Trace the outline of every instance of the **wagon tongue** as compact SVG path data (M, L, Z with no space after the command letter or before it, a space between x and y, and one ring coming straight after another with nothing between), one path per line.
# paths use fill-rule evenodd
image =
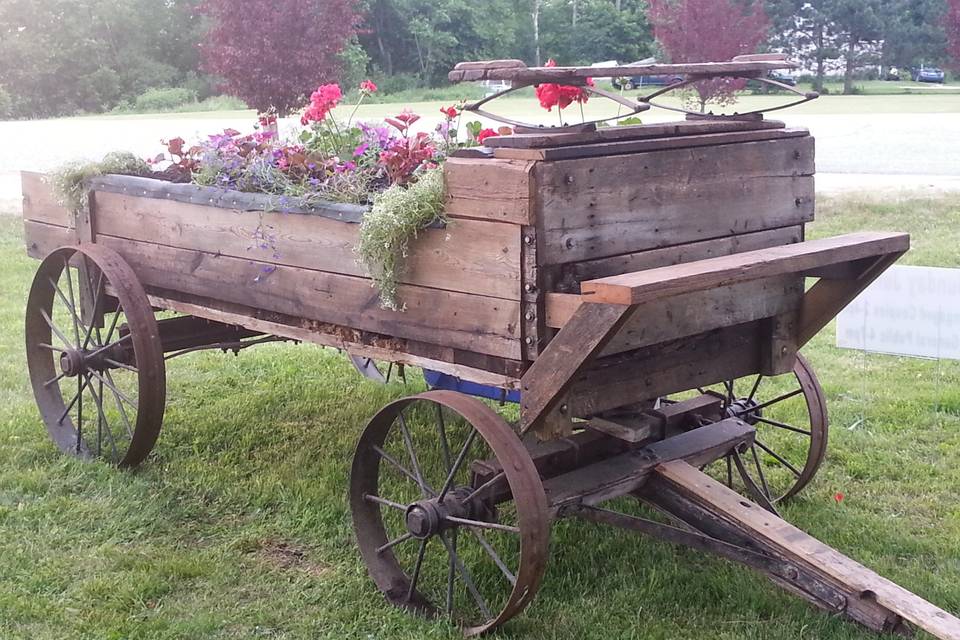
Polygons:
M680 459L659 464L641 490L634 493L642 501L671 516L683 529L591 506L582 507L575 515L585 519L651 535L739 562L764 574L778 585L829 612L843 614L875 631L908 634L912 624L943 640L960 639L960 620L916 595L897 585L793 526Z

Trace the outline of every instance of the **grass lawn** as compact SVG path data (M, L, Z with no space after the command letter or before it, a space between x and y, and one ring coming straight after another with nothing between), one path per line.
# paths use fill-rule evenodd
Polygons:
M424 389L420 380L381 386L360 380L342 356L310 346L263 346L235 356L195 354L169 362L167 416L157 450L139 472L126 472L64 458L45 437L29 390L23 354L22 310L35 263L24 256L18 219L0 218L0 449L0 638L37 640L90 639L364 638L459 638L459 632L445 623L419 620L386 605L369 580L353 544L346 493L350 456L364 422L389 400ZM785 509L785 516L802 528L948 610L960 610L960 363L898 358L837 350L829 327L805 350L826 389L833 426L827 462L809 489ZM851 623L824 615L738 566L658 542L580 522L561 522L554 528L547 580L533 606L497 637L545 639L675 638L875 638ZM906 230L914 234L914 248L904 262L960 267L960 198L865 204L846 200L823 201L811 237L864 228Z

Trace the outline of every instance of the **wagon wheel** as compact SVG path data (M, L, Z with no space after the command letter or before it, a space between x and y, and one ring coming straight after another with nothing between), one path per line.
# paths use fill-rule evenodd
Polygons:
M757 428L755 444L743 452L734 452L709 467L710 471L732 488L739 479L749 491L774 504L794 496L813 479L823 460L828 440L828 416L823 391L809 363L799 355L792 372L777 377L755 376L728 381L700 391L723 397L723 417L737 417Z
M371 577L390 602L429 617L445 614L472 636L496 628L521 611L535 596L546 568L550 522L544 490L532 460L516 434L491 408L474 398L450 391L430 391L391 403L374 416L362 434L353 462L351 478L351 507L357 541Z
M85 459L104 458L120 466L135 466L148 455L155 443L161 427L165 400L165 366L157 324L147 297L131 268L114 251L94 245L57 248L42 261L32 284L26 310L26 353L30 378L37 404L49 435L62 451ZM89 302L86 313L81 300Z

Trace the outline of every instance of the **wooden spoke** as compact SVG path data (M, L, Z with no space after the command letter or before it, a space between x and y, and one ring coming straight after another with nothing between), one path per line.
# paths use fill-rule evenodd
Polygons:
M132 427L128 416L119 395L113 394L114 400L125 426L128 435L132 440L134 431ZM112 376L109 371L105 371L107 379L113 382Z
M405 420L402 411L398 416L402 438L413 468L414 475L424 497L436 494L424 479Z
M452 466L440 493L439 498L442 501L452 486L456 474L463 462L477 434L477 430L471 430L456 460Z
M82 392L86 385L89 381L89 377L78 376L78 384L81 379L85 381L79 388L78 392L66 406L59 418L57 422L62 423L79 399Z
M751 416L751 419L772 426L800 434L811 436L811 431L803 429L778 421L762 416Z
M89 388L94 399L98 409L97 442L97 455L101 456L102 434L104 426L109 439L113 455L111 459L116 460L120 459L115 437L106 419L106 415L103 409L103 383L99 382L99 394L93 390L93 384Z
M76 340L75 344L79 347L81 345L79 329L80 321L76 314L75 309L76 308L73 290L73 283L68 259L64 256L64 272L67 279L68 289L70 296L69 308L70 308L74 318L74 327ZM59 294L59 288L53 283L56 290Z
M48 381L44 382L44 386L49 386L57 382L67 375L65 373L61 373L56 376Z
M791 471L798 478L801 476L801 472L784 458L762 443L759 439L755 439L755 444L776 460L782 465Z
M426 491L426 488L416 476L404 467L394 458L380 447L374 445L373 449L381 458L385 460L420 488Z
M451 522L465 526L476 528L503 531L519 534L520 530L518 527L491 522L480 521L452 516L447 516L445 519Z
M458 572L481 612L488 619L493 617L485 600L479 592L473 579L470 573L463 564L456 552L450 545L450 544L444 537L440 536L440 538L454 562Z
M802 387L782 395L775 398L739 411L735 412L738 417L746 415L779 403L785 400L803 393Z
M365 500L405 512L406 512L408 506L389 500L385 499L375 495L369 494L364 495Z
M771 498L771 493L757 453L755 445L751 445L750 449L753 461L759 477L761 481L761 484L764 494L768 500Z
M77 345L81 344L80 335L80 328L82 322L77 314L75 307L72 301L67 299L56 282L51 278L48 279L55 292L62 302L65 307L69 310L72 318L76 341ZM71 292L71 298L73 298L72 290Z
M125 402L135 409L138 407L137 402L129 397L118 389L117 388L112 379L108 379L96 371L91 369L89 373L106 385L117 398Z
M68 338L55 326L46 310L41 309L40 312L42 317L51 330L62 342L68 349L75 346L71 344Z
M421 541L419 548L416 561L414 566L413 573L406 596L407 602L411 602L416 588L425 554L426 548L430 538L426 538Z
M470 531L497 566L511 585L516 585L516 577L506 565L499 555L480 532L475 529L471 529Z
M764 377L763 375L758 375L752 387L750 392L747 397L748 402L753 400L760 385L760 384Z
M97 287L95 292L93 291L90 292L92 300L91 309L96 313L100 303L100 295L103 289L104 272L98 270L99 272ZM91 322L87 328L83 343L83 350L89 346L91 337L94 335L95 328L98 340L98 346L102 346L102 342L99 342L100 336L100 332L96 322ZM87 279L88 289L90 284Z
M138 372L138 369L136 367L123 363L117 361L110 358L104 358L104 362L105 362L114 366L120 368L133 372Z
M413 538L412 534L406 533L397 538L384 544L377 548L377 553L380 554L407 540Z

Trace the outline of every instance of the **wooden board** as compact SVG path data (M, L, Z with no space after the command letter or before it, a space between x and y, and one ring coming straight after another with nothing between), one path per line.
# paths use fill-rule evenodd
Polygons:
M809 136L807 129L792 128L746 131L737 131L684 136L666 136L655 138L584 144L542 149L523 149L499 148L494 150L494 157L500 159L551 161L580 158L603 157L675 149L722 145L765 140L775 140Z
M730 522L762 547L770 546L780 556L817 575L823 576L846 592L858 595L860 599L875 603L900 616L936 637L945 640L957 640L960 636L960 620L954 616L874 572L756 505L745 501L743 497L684 462L666 462L657 467L656 475L679 488L684 496L705 507L724 521ZM846 602L848 608L856 603Z
M694 149L674 149L647 154L539 163L534 172L540 194L537 211L541 245L539 255L540 265L585 261L693 242L803 224L814 218L813 139L805 137L796 139L759 142Z
M807 270L889 254L901 253L909 249L909 235L900 233L872 232L861 232L776 247L626 274L584 282L581 286L584 299L593 302L612 304L639 304L684 293L788 274L802 274Z
M561 266L556 286L561 291L579 294L581 281L694 261L769 247L796 243L803 240L803 226L794 226L677 245L665 248L642 251L581 262L568 263Z
M29 220L24 220L24 237L28 257L41 260L55 249L62 246L76 244L76 236L73 230L60 226Z
M534 133L528 133L491 137L484 141L484 147L495 148L537 149L606 142L655 138L755 130L781 129L786 127L783 122L774 120L744 121L726 120L724 121L682 121L652 124L602 127L594 131L569 133L551 133L550 128Z
M445 210L448 216L474 218L524 225L531 224L533 192L530 174L534 164L526 161L497 160L492 158L472 158L450 157L444 165L446 196Z
M71 212L58 203L52 188L44 179L44 174L24 171L21 176L23 199L23 219L46 223L62 227L75 227L74 217Z
M358 242L359 226L315 215L242 211L97 191L93 200L96 232L118 237L244 259L346 275L368 277L366 270L358 261L354 248ZM414 242L406 273L400 279L404 283L513 300L520 299L520 228L515 225L475 220L454 220L445 229L424 229Z
M656 301L640 306L600 353L601 357L698 334L711 330L800 310L804 280L801 276L788 275L759 281L742 283L681 295L662 301ZM547 294L547 326L559 328L565 325L581 302L581 297L567 294Z
M741 61L672 64L620 65L609 67L523 67L516 65L516 60L496 61L492 65L473 62L460 63L447 75L451 82L486 80L501 80L524 84L549 83L575 83L590 78L648 75L695 75L704 76L733 74L744 76L755 76L764 74L772 70L796 68L794 64L785 59L769 60L750 59Z
M520 359L519 302L406 285L400 286L400 294L408 307L403 313L380 309L377 289L366 279L259 262L192 250L181 249L98 234L97 242L118 252L131 266L143 284L151 286L349 327L512 359Z
M761 320L688 337L597 360L577 378L571 386L567 400L571 416L588 417L604 411L711 384L756 373L760 366Z

